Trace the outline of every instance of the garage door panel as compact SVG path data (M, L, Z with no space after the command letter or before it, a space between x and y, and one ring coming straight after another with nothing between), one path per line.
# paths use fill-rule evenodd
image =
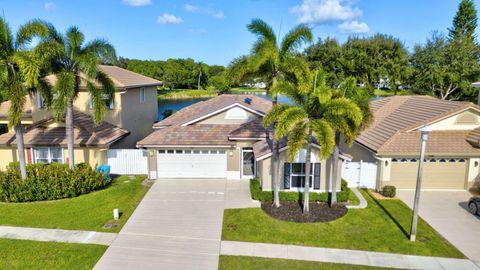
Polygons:
M174 178L193 178L202 177L221 178L226 177L226 152L222 150L222 151L206 149L198 150L189 150L185 151L182 149L177 149L172 153L168 153L168 151L163 150L159 150L157 157L157 167L158 171L157 174L159 178L165 178L169 177Z
M425 162L422 180L422 188L427 189L464 189L467 170L466 162L448 162L448 158L445 162ZM418 162L391 162L391 174L390 181L385 181L383 185L393 185L400 189L411 189L415 188L418 168Z

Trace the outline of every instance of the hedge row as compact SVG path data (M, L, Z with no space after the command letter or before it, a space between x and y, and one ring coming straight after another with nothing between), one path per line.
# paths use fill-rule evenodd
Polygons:
M55 163L53 164L27 164L27 179L22 181L18 163L12 163L7 167L6 171L0 171L0 201L7 202L21 202L51 200L74 197L105 187L110 181L101 173L96 171L87 164L79 164L75 166L74 170L70 170L68 165Z
M250 190L252 199L262 201L273 201L273 191L262 191L261 188L260 183L258 178L254 178L250 180ZM303 198L303 192L296 192L292 191L290 192L280 191L279 196L281 201L301 201ZM345 202L349 200L351 190L349 189L346 181L342 179L341 186L341 191L337 193L337 202ZM310 192L309 195L311 201L315 201L328 202L330 197L330 193L326 192L319 193L317 192Z

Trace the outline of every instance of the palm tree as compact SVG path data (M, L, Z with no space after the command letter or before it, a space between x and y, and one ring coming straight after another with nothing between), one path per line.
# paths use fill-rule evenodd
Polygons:
M280 43L273 30L267 23L260 19L254 19L247 26L248 30L257 36L257 39L253 46L251 56L246 62L252 72L264 78L267 85L267 90L274 89L279 81L295 79L299 73L305 72L308 69L303 60L298 57L298 49L307 42L311 42L313 37L310 28L304 25L298 25L285 35ZM275 135L273 133L272 148L273 146L272 157L272 175L274 195L274 207L280 207L279 192L280 187L279 172L279 145ZM272 105L277 104L277 96L275 91L270 91L272 95ZM276 122L271 122L273 127Z
M332 153L335 147L335 131L339 129L346 133L346 140L352 143L356 132L362 121L362 115L358 106L353 102L343 97L334 97L334 93L330 88L326 86L323 77L318 79L318 72L314 73L309 73L304 79L303 83L310 86L307 90L303 90L293 83L286 81L278 83L277 89L293 101L294 105L282 104L276 104L268 114L264 117L263 125L267 127L276 122L275 131L275 138L277 141L287 136L288 156L289 160L293 160L297 153L306 145L305 175L304 188L304 196L303 209L304 213L309 213L309 185L311 162L312 143L315 139L320 146L320 159L327 159ZM335 177L332 181L332 190L336 190ZM333 163L335 168L337 163Z
M360 131L365 129L371 121L373 117L371 113L369 104L371 95L369 94L367 89L358 87L357 84L357 80L353 77L347 77L340 85L338 89L339 93L338 94L353 101L360 109L362 114L363 121L358 128L357 133ZM332 157L332 161L336 164L338 163L340 150L339 149L340 139L341 135L348 136L341 127L336 129L335 136L335 145ZM336 181L338 174L338 167L334 166L332 173L333 181L332 185L336 187ZM335 204L337 200L336 195L336 190L333 188L330 203L331 205ZM351 132L347 128L347 132Z
M55 47L56 52L50 60L51 67L57 78L53 91L55 97L52 104L55 116L57 120L65 119L68 152L70 169L74 168L74 140L73 117L73 103L78 94L80 85L84 84L89 92L92 103L94 122L98 123L102 120L106 113L105 100L109 102L113 102L115 89L114 85L110 78L97 67L101 62L108 63L113 63L116 59L116 54L113 46L103 39L96 39L84 44L84 36L76 26L68 28L64 36L57 34L60 37Z
M44 53L44 49L49 45L51 41L49 33L50 24L39 20L33 20L21 26L15 36L15 38L6 20L0 17L0 63L1 83L7 90L11 105L9 112L9 127L14 128L20 167L20 171L22 179L26 179L26 165L24 141L23 134L24 130L21 121L26 95L36 90L40 91L43 95L48 93L46 82L39 80L45 67L44 62L48 54ZM27 47L35 36L40 39L36 46L30 50Z

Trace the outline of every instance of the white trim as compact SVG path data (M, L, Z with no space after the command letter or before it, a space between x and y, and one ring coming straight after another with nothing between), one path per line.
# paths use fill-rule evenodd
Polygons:
M260 161L269 157L272 155L272 152L269 153L264 155L257 158L256 157L256 161ZM288 146L286 146L284 147L279 149L279 152L282 152L286 150L287 148L288 150ZM320 149L320 146L316 144L312 144L312 147L318 149Z
M197 122L224 111L236 106L238 106L246 110L263 117L266 115L262 113L253 109L247 107L239 103L235 103L228 106L213 112L197 118L183 124L180 126L187 126L189 125Z
M187 148L185 149L192 148L225 148L232 149L236 146L232 145L136 145L137 148L181 148Z
M256 173L256 161L254 158L254 164L253 175L243 175L243 165L244 167L243 160L243 153L248 152L253 154L253 149L251 148L247 149L243 148L241 148L240 153L240 173L241 179L250 179L254 177L255 177Z
M426 122L419 125L417 125L410 129L406 130L406 132L410 132L418 129L424 126L429 126L437 123L453 116L459 114L468 110L472 109L480 113L480 109L479 109L474 106L470 105L470 106L458 111L456 111L452 113L440 118L430 122Z
M53 148L55 148L60 149L61 157L61 164L65 164L65 161L64 148L60 147L53 146L49 146L43 147L45 146L40 146L38 147L34 147L30 148L34 151L32 151L32 163L36 164L38 163L37 160L36 152L39 151L36 149L48 149L48 155L47 159L48 161L47 165L48 164L52 163L51 150Z
M227 139L234 140L253 140L262 141L267 139L265 138L242 138L234 137L230 137Z

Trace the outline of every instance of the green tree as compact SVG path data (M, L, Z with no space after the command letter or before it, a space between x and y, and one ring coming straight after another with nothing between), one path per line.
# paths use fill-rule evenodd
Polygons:
M243 75L250 75L255 74L262 78L267 85L267 91L275 88L277 83L281 81L289 81L296 82L299 88L305 87L298 78L308 71L308 67L301 57L298 56L298 50L304 45L312 40L312 34L310 28L304 25L298 25L287 33L280 41L271 27L267 23L260 19L253 19L247 26L248 30L258 37L253 46L251 56L241 59L238 64L245 65L249 65L242 68L235 68L245 71ZM272 178L274 193L274 206L280 207L279 194L280 183L279 174L279 145L275 135L272 141ZM271 91L273 105L277 104L277 96L275 91Z
M475 32L477 25L477 12L474 5L473 1L469 0L462 0L460 4L457 12L453 20L453 27L448 29L449 33L449 38L452 40L465 39L469 41L473 42L475 38Z
M20 170L22 179L26 179L26 166L24 142L24 130L21 121L26 94L38 91L43 95L47 95L48 85L39 79L44 73L45 68L44 61L49 54L46 50L51 42L51 37L49 34L49 24L39 20L33 20L21 26L15 36L12 32L7 22L2 18L0 18L0 80L2 85L8 93L11 104L8 117L9 122L8 126L15 129L16 140L20 166ZM41 38L33 49L29 50L28 46L31 42L33 38Z
M341 44L334 38L327 38L324 40L320 39L314 44L306 49L305 53L306 59L309 64L311 69L320 69L327 73L327 84L331 86L338 85L342 80L344 76L345 67L344 66L344 59L343 50Z
M99 70L98 65L101 63L112 63L116 61L116 56L115 51L112 45L103 39L95 39L85 44L84 36L76 26L67 29L64 37L59 33L55 35L60 37L56 45L51 47L51 49L57 51L51 59L51 67L57 78L55 86L53 88L54 95L53 106L54 113L57 120L65 120L68 153L70 169L74 169L74 137L73 114L73 105L74 101L78 95L80 85L85 85L90 95L93 107L93 118L96 123L100 122L106 113L105 99L109 102L113 102L115 89L114 84L108 76Z
M309 213L309 192L310 184L308 180L310 176L312 144L315 140L320 146L320 159L327 159L332 153L335 147L335 132L340 131L345 134L345 138L349 143L353 142L356 132L362 121L362 115L360 110L355 103L343 97L335 97L333 91L325 83L325 76L319 77L318 72L312 72L303 78L303 83L310 86L302 90L293 83L286 81L278 83L275 89L290 98L294 103L294 105L282 104L276 104L266 115L263 122L264 127L268 127L275 123L275 137L278 141L287 135L288 141L288 157L291 162L298 152L306 146L305 176L304 187L304 198L303 209L304 213ZM336 195L336 179L332 176L332 196ZM337 167L336 164L334 160L333 167Z

